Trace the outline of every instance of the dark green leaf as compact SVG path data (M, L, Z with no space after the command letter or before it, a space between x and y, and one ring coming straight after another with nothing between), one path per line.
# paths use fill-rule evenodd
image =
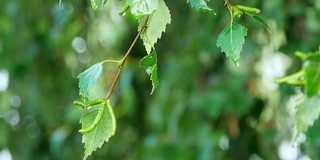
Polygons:
M296 119L297 126L297 130L296 139L302 132L306 132L310 126L312 126L315 120L316 120L319 118L320 110L320 97L319 95L315 95L315 96L308 98L310 97L303 97L305 98L302 103L297 106L297 110L295 119Z
M97 81L100 76L101 76L102 72L102 66L103 62L101 62L93 65L89 68L83 72L79 74L77 78L79 78L79 86L80 90L79 93L82 97L87 98L88 98L89 91Z
M251 16L260 23L267 29L270 34L271 32L271 31L269 27L265 21L260 17L256 15Z
M85 145L85 152L84 159L85 159L94 151L102 146L104 142L108 142L109 139L113 134L115 130L115 122L112 121L114 120L110 114L109 116L109 112L105 111L104 112L103 117L99 123L94 129L87 133L83 134L82 141ZM95 119L98 113L98 109L95 109L83 115L80 121L81 125L82 123L82 128L86 128L90 126Z
M308 56L304 59L307 61L309 61L320 62L320 53L318 52L313 53L315 54L306 55Z
M131 13L137 18L142 17L140 16L150 15L153 11L157 10L158 6L158 0L129 0L125 1L130 5L131 9Z
M217 41L217 46L220 47L223 52L225 52L226 56L230 58L235 64L237 66L239 66L239 62L238 62L240 57L240 53L242 50L243 45L245 40L244 38L247 34L247 28L239 24L232 22L226 27L225 28L220 34Z
M196 8L197 9L201 11L206 12L213 14L217 15L216 14L213 9L208 6L205 0L190 0L190 2L191 6Z
M149 76L153 86L151 93L152 94L155 89L159 84L158 74L157 67L157 56L155 51L152 52L152 53L146 56L140 61L139 65L144 68Z
M158 9L154 12L152 14L149 18L146 29L141 36L141 38L148 54L151 52L151 48L153 48L158 39L160 39L163 32L165 32L166 26L168 24L170 24L171 20L171 18L169 10L163 0L158 0L158 5L159 3ZM138 30L139 29L140 30L145 21L145 17L143 17L138 20L139 24Z
M107 0L91 0L91 5L94 11L95 10L98 8L102 9L104 4L106 4Z
M306 91L305 93L310 97L318 93L319 93L320 87L320 63L316 61L307 61L306 63L305 61L304 69L307 83L306 86Z

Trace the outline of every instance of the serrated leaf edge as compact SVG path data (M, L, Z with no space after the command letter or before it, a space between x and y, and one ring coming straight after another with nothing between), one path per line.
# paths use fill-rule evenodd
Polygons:
M224 31L228 29L229 26L230 28L230 35L229 35L232 42L233 37L232 39L232 25L235 24L233 25L238 25L244 28L245 28L245 33L244 37L247 36L247 28L237 23L233 22L232 22L228 24L219 35L218 38L219 41L220 38L222 33L226 32ZM226 49L225 51L218 43L218 40L217 43L216 42L217 47L221 47L220 48L225 54L229 59L228 53L227 55ZM238 58L234 60L232 58L232 61L237 65L235 66L239 66L238 62L240 58L240 56L239 54L239 58ZM243 46L245 42L245 38L244 38L241 44L242 44L242 46L240 50L239 51L241 54ZM232 53L234 53L234 47L232 47ZM233 44L231 41L231 45L233 46Z

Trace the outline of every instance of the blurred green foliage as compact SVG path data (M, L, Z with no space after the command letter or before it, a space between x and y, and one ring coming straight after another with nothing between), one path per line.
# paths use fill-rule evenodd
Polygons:
M319 50L320 34L320 0L295 1L273 0L264 1L246 0L233 3L260 8L261 14L270 27L272 34L269 35L265 28L250 17L244 15L238 22L248 28L248 35L240 58L240 69L236 68L215 45L219 34L230 20L229 12L222 1L211 1L207 4L217 12L217 16L199 12L183 1L166 1L170 10L172 21L160 41L156 44L160 85L151 97L149 94L152 86L143 68L139 68L139 61L146 53L141 41L135 47L127 62L119 83L111 98L118 123L116 135L87 159L224 159L279 159L284 156L279 152L285 141L291 141L294 133L294 116L292 112L298 88L286 84L279 86L273 82L287 73L294 73L300 69L301 61L293 55L295 51L311 52ZM79 97L77 75L91 65L106 59L121 59L137 32L138 24L130 14L121 17L116 13L124 6L124 2L108 1L105 8L94 13L88 1L36 1L1 0L0 5L0 74L9 76L9 87L0 91L0 152L6 149L10 151L13 159L55 159L59 160L82 159L84 150L81 138L79 120L84 111L71 103ZM319 159L320 147L319 133L320 122L318 121L307 132L305 140L298 144L298 149L302 151L299 157L308 156L312 159ZM117 67L109 64L104 67L104 75L90 95L94 98L104 97L117 71ZM0 82L5 83L5 78L1 78Z

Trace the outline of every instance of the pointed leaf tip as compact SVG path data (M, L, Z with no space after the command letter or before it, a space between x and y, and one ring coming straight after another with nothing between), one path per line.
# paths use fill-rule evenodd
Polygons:
M155 51L152 52L152 53L146 56L142 59L141 60L139 64L141 67L145 68L146 72L150 77L151 83L152 81L152 86L153 86L152 90L150 94L152 94L157 87L158 87L159 83L158 75L157 62L157 56Z
M261 24L265 27L269 34L271 34L271 31L268 25L265 21L265 20L260 17L256 15L253 15L252 17Z
M190 2L191 6L196 8L196 9L201 11L204 12L208 12L208 13L216 15L216 14L213 9L208 6L206 1L204 0L190 0Z
M95 12L96 10L97 9L99 8L102 9L104 4L106 4L107 0L91 0L91 6Z

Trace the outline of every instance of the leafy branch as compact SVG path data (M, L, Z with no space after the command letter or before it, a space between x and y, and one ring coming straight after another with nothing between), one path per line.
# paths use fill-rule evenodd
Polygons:
M287 83L292 85L296 85L303 86L304 90L303 92L304 94L301 98L297 103L296 108L296 113L295 117L296 123L296 127L297 131L295 135L295 141L301 133L307 132L308 128L313 125L314 121L318 119L320 115L320 52L316 52L314 53L308 54L301 52L296 52L296 55L303 61L303 65L300 71L287 76L276 80L277 83Z
M120 15L124 16L129 9L132 15L139 22L138 32L131 45L122 59L118 61L116 60L105 60L93 65L83 72L78 75L79 81L79 94L82 98L83 102L76 101L73 103L85 109L90 109L91 106L100 105L99 107L91 110L83 115L80 121L82 128L78 131L83 134L82 142L85 143L85 159L106 141L107 142L111 136L115 135L116 127L116 119L112 109L110 98L118 82L127 59L140 36L145 47L147 54L144 58L141 59L139 66L144 68L146 72L150 77L152 84L151 95L159 84L157 58L157 54L154 46L161 37L163 32L166 30L166 25L171 24L171 17L169 8L166 5L164 0L155 0L151 1L139 0L126 0L126 4L119 12ZM251 14L261 13L259 9L240 5L235 5L226 0L226 5L230 12L231 18L230 23L226 26L217 39L217 46L220 47L222 52L225 52L226 56L234 62L236 66L239 66L240 53L244 44L245 38L247 34L247 28L233 21L237 20L245 13L252 17L263 25L268 28L267 24L259 17ZM113 63L118 63L118 71L105 98L99 98L95 100L89 100L89 91L96 83L103 71L103 64L108 62ZM206 0L186 0L191 6L200 11L216 15L213 9L208 5ZM92 9L102 8L107 1L108 0L91 0Z
M120 61L112 60L106 60L98 63L92 66L85 71L79 74L79 82L80 94L85 102L76 101L73 103L85 109L89 109L91 105L92 106L96 105L100 105L100 107L89 112L83 115L80 121L82 124L82 128L78 131L83 134L82 142L85 143L85 153L84 160L94 151L99 147L101 147L103 143L108 141L110 137L115 135L116 129L116 119L112 107L111 103L109 99L113 92L123 70L126 61L130 54L138 39L141 35L147 28L147 24L150 16L147 16L144 21L143 25L136 36L128 50L124 56ZM96 82L102 73L102 63L109 62L118 63L118 72L105 98L104 99L100 98L92 101L89 100L88 95L91 88Z
M147 27L147 23L149 19L149 16L147 16L143 24L143 26L140 30L132 43L127 52L120 62L118 66L119 69L115 78L105 98L105 99L109 99L112 94L117 83L119 79L123 69L125 63L127 59L130 54L132 49L136 43L138 39L142 33Z

